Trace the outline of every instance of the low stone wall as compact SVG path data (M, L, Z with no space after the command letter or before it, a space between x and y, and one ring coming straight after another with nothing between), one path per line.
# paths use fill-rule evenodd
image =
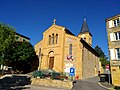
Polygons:
M31 81L32 81L31 84L34 85L48 86L62 88L71 89L73 86L72 81L66 81L56 80L46 79L36 78L32 78Z

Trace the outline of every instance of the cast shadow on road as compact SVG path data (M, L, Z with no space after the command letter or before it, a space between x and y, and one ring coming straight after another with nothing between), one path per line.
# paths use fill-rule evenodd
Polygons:
M0 90L18 90L27 89L31 87L27 87L24 85L28 85L32 82L30 82L30 77L24 76L14 76L10 77L5 77L2 79L0 79Z

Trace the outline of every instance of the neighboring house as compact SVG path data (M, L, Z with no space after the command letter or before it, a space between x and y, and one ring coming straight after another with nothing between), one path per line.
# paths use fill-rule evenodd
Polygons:
M101 68L101 64L99 60L99 56L97 52L92 48L92 35L89 31L86 21L85 19L84 21L80 32L77 37L66 28L61 26L56 25L54 20L54 22L53 25L48 28L48 29L43 32L43 39L35 45L35 49L37 56L38 54L39 60L39 65L38 69L51 69L61 73L64 73L69 76L70 69L71 67L75 68L75 77L77 77L80 79L88 78L90 77L97 76Z
M108 45L110 58L111 72L112 77L112 81L113 85L118 86L120 86L120 14L115 16L114 16L106 19L106 27L108 38Z
M16 40L22 42L29 42L30 38L18 33L16 33Z

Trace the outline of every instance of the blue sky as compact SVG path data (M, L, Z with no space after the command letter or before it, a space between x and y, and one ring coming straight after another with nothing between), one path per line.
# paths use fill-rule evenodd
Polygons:
M101 47L107 56L108 56L107 36L106 29L105 19L120 13L120 0L0 0L0 21L15 27L17 32L31 38L30 42L34 45L41 40L42 40L43 35L42 34L45 30L51 26L53 22L52 22L54 18L57 20L56 24L68 28L73 34L78 35L78 34L80 31L83 21L84 17L86 17L89 29L93 36L93 47L95 47L97 45Z

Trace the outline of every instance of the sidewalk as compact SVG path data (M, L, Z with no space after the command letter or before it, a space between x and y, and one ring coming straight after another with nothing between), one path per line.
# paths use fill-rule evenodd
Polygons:
M100 82L100 77L97 76L95 77L84 79L82 81L92 82L93 83L97 83L102 87L106 89L115 90L113 85L112 85L107 82Z
M110 84L107 82L98 82L98 84L102 87L110 90L114 90L114 86Z

